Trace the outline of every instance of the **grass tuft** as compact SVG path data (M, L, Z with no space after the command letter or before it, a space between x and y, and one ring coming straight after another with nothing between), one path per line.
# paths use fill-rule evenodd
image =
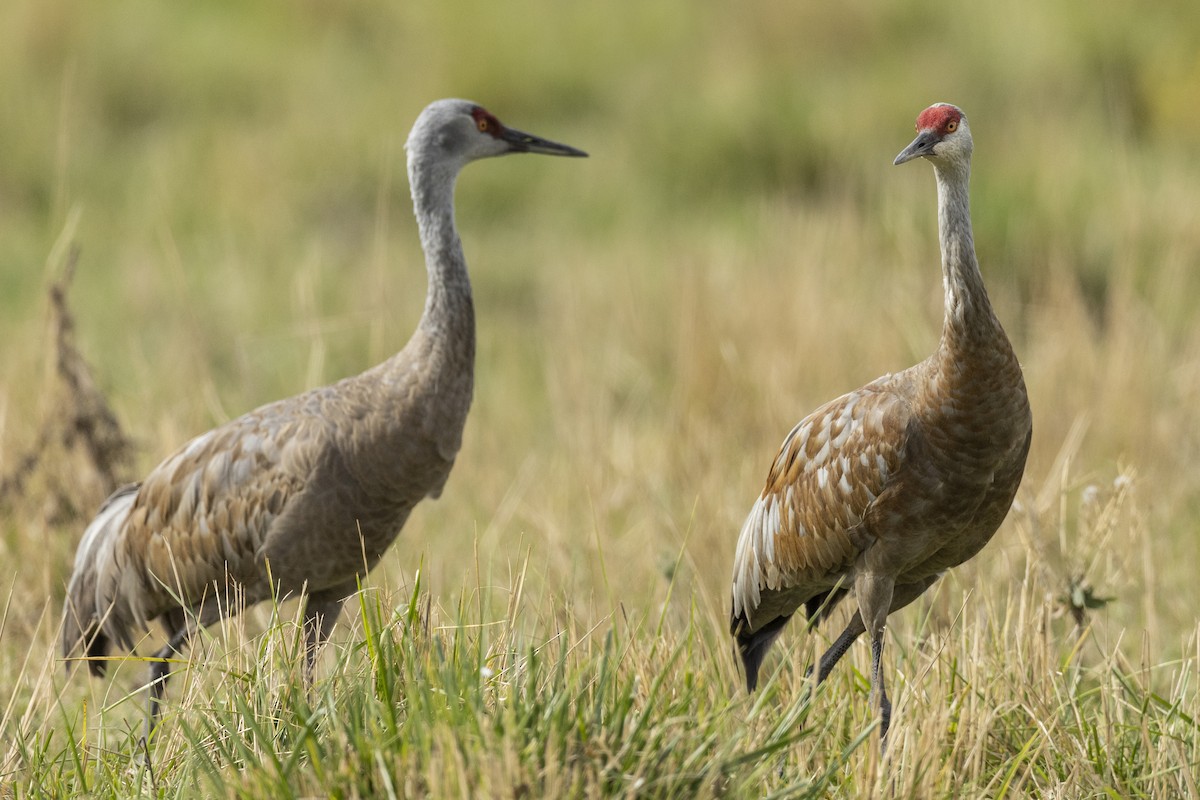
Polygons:
M705 4L668 0L613 14L605 5L532 3L166 4L152 0L11 0L0 7L0 565L0 796L431 797L1200 797L1200 636L1194 541L1200 518L1200 339L1193 300L1200 291L1199 5L1185 0L1079 8L1064 0L982 4ZM110 483L142 474L194 434L261 404L359 371L395 352L418 320L426 279L404 180L402 140L421 106L440 96L470 96L513 125L589 150L589 160L507 158L469 167L455 197L479 315L476 397L454 472L440 501L424 503L346 611L308 689L302 685L302 625L289 602L252 609L200 636L175 670L160 730L141 747L148 640L97 682L57 658L55 629L78 535ZM986 283L1025 370L1036 426L1027 475L1013 511L988 548L890 621L884 664L896 710L887 753L879 752L862 645L814 692L802 678L829 633L787 629L764 666L761 692L744 695L727 630L729 570L736 534L784 432L816 405L932 352L942 319L933 179L925 165L891 168L919 109L939 99L965 107L976 139L971 212ZM78 253L68 315L48 297Z

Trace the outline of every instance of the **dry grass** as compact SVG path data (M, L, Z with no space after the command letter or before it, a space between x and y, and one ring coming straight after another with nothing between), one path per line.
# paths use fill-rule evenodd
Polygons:
M7 473L0 475L0 507L17 517L33 516L59 524L74 524L128 479L133 447L96 384L91 369L75 344L75 323L67 298L78 259L77 248L68 252L61 276L50 285L48 292L52 349L53 381L38 432L27 452L20 455Z
M859 2L816 10L774 1L749 11L651 5L616 21L607 10L469 5L178 9L138 0L76 12L65 3L9 3L0 18L0 132L0 475L36 452L38 476L0 516L0 704L0 795L210 794L215 796L581 796L1196 797L1200 755L1194 528L1200 520L1200 335L1192 321L1200 247L1194 54L1195 9L1102 9L1082 25L1066 3L969 10L922 2L890 9ZM459 211L479 309L478 389L462 452L443 499L422 505L334 638L311 696L297 691L293 608L255 610L205 637L175 685L151 775L137 752L145 664L131 659L102 682L66 675L52 648L63 588L86 513L47 512L45 487L80 487L76 509L93 503L83 458L43 453L38 441L59 389L43 299L70 240L83 248L72 298L78 348L137 450L137 475L195 433L258 404L366 367L400 346L420 312L424 277L402 176L402 132L424 102L441 95L471 95L514 124L591 150L587 163L515 158L470 167L459 185ZM891 622L886 657L898 711L886 760L874 745L862 647L807 704L800 676L823 638L785 634L759 695L744 697L724 625L734 536L783 434L816 403L925 356L941 323L932 178L924 164L891 169L915 112L936 98L963 104L977 139L974 211L980 256L993 299L1022 359L1034 409L1035 441L1018 505L991 546Z

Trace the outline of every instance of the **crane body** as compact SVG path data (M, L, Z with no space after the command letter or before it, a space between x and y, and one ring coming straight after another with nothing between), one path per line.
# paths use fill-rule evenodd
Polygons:
M191 440L136 484L120 489L108 500L82 536L67 594L61 641L64 657L84 648L91 672L102 675L111 645L131 650L150 620L160 620L169 639L152 662L147 732L152 730L170 670L169 661L197 629L273 596L305 596L306 677L310 677L315 652L337 619L344 600L391 546L417 502L441 494L458 452L473 392L475 345L474 307L466 262L454 222L453 193L458 171L472 160L518 152L584 157L584 152L506 127L480 106L460 99L432 102L417 119L407 144L410 186L429 278L427 299L417 330L398 354L359 375L264 406Z
M1023 474L1033 426L1020 365L989 301L974 251L968 200L970 158L973 146L965 115L955 106L937 103L918 117L918 138L896 158L896 165L921 156L933 162L937 180L944 291L944 323L938 347L928 359L899 373L886 375L817 409L788 433L741 531L734 558L731 625L744 666L748 690L755 690L763 657L793 615L802 605L810 626L816 625L852 590L859 609L816 666L818 684L864 631L872 637L872 687L882 710L881 736L886 736L891 713L880 668L886 617L917 599L946 570L972 558L988 543L1008 512Z

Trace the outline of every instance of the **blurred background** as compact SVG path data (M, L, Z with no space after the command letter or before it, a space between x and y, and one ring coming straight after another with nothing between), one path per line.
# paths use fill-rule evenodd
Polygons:
M1025 368L1035 416L1035 441L1017 511L980 558L949 576L926 610L950 619L971 587L985 595L1046 569L1049 591L1114 597L1103 618L1160 664L1183 647L1200 599L1194 575L1200 517L1200 334L1193 316L1200 285L1200 7L1193 0L952 4L942 2L732 3L662 0L638 4L513 2L203 2L11 0L0 6L0 476L36 448L59 391L46 290L80 248L70 299L77 344L135 449L123 477L136 478L193 435L258 405L357 372L397 351L417 323L427 281L408 199L403 142L420 108L439 96L469 97L510 125L590 151L586 162L514 157L469 166L458 184L458 216L476 293L480 345L476 397L456 469L441 500L421 505L373 581L405 585L421 562L435 603L480 586L505 586L526 558L532 589L585 621L625 610L685 618L695 603L715 631L723 625L735 536L784 434L816 404L927 356L941 328L941 294L933 176L927 163L892 167L925 105L953 101L967 112L976 142L972 192L977 250L993 300ZM3 660L48 645L75 543L102 494L70 461L44 458L39 466L80 491L68 502L48 502L35 479L0 509L0 588L21 587L4 634ZM1122 513L1091 524L1117 493Z

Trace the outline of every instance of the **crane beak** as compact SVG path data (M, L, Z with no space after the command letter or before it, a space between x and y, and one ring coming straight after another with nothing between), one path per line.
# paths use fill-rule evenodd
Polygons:
M581 150L545 139L511 128L505 128L499 138L509 144L509 152L516 152L575 157L587 157L587 153Z
M933 148L939 141L937 134L931 130L924 130L919 132L911 144L898 154L894 161L894 165L899 165L919 157L933 155Z

